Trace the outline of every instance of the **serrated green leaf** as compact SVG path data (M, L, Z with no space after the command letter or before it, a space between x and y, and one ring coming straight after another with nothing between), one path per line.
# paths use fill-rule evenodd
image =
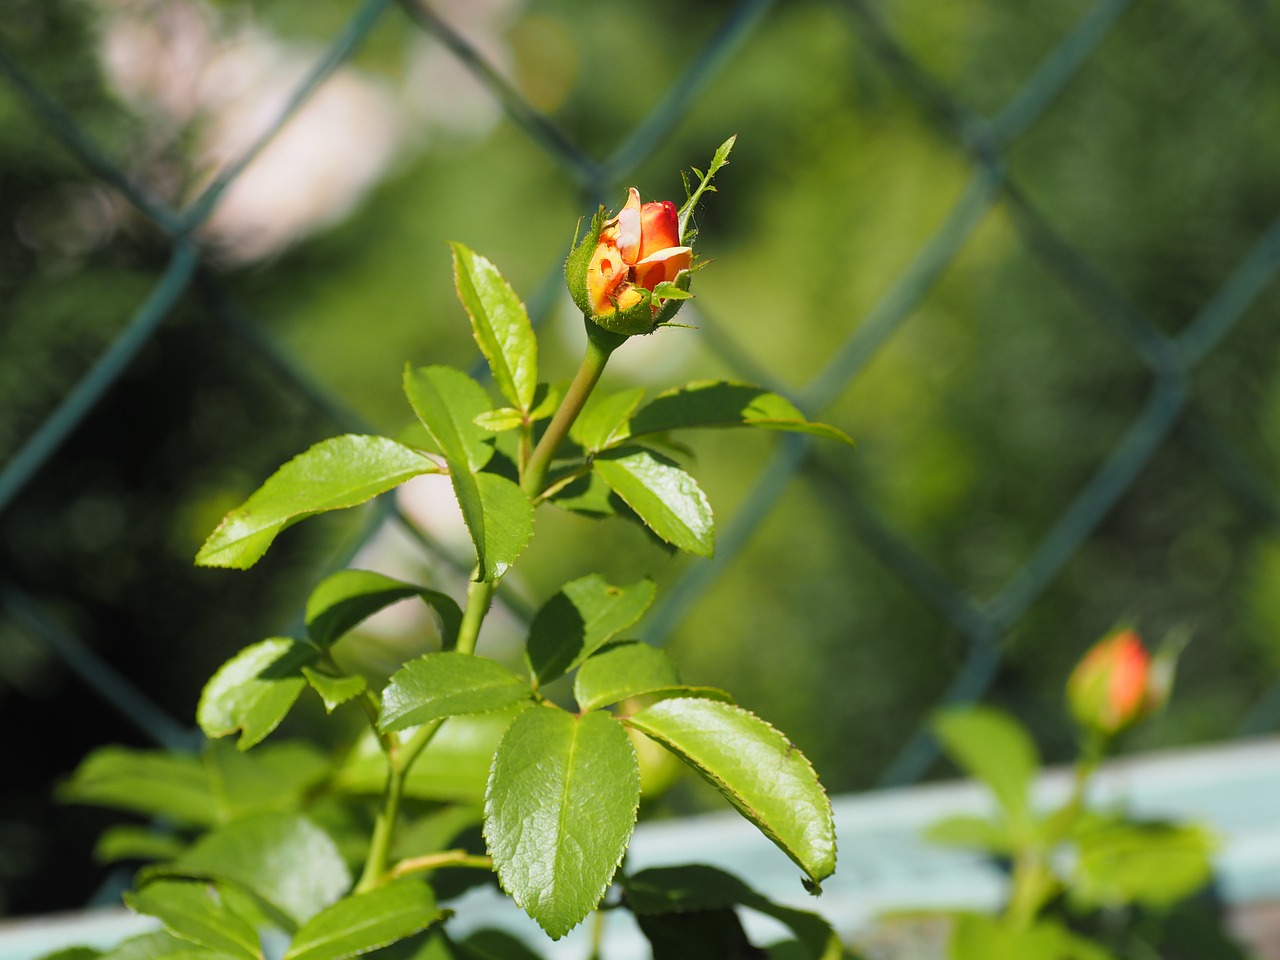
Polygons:
M513 406L525 412L532 406L537 382L537 342L524 305L497 269L490 261L457 242L451 244L453 252L455 283L458 296L471 319L475 338L490 367L497 387Z
M180 938L244 960L260 960L261 950L257 932L245 919L229 910L214 886L206 883L171 880L156 880L135 891L124 895L125 903L134 911L158 918L168 931Z
M431 435L449 464L451 474L480 471L493 455L492 435L475 423L476 417L492 408L489 396L481 385L464 373L452 367L439 365L419 368L405 367L403 389L415 413Z
M517 713L527 707L527 702L511 709L476 715L455 716L445 721L432 740L430 749L423 752L411 768L405 782L404 796L419 799L476 805L483 803L490 766L498 744ZM385 789L387 773L386 757L371 731L363 734L337 774L336 787L348 793L379 795ZM411 728L402 734L406 739L412 736Z
M405 878L375 889L339 900L313 917L299 929L285 955L285 960L344 960L404 939L424 929L441 916L431 888L416 879Z
M493 581L501 577L532 536L533 505L516 484L506 478L487 473L477 474L493 454L490 435L474 423L474 418L489 407L487 395L475 381L450 367L406 369L404 388L416 413L438 441L450 466L451 483L477 554L480 580Z
M381 730L396 731L433 720L463 714L483 713L509 706L528 698L531 694L529 683L497 662L485 658L454 652L429 653L408 663L392 676L382 695L382 707L378 722Z
M966 706L939 711L932 723L933 730L947 754L970 775L986 784L1011 819L1022 820L1028 815L1028 788L1039 767L1038 754L1033 743L1022 727L1006 714L993 708L978 706Z
M283 465L241 505L227 514L203 545L194 560L198 565L247 569L261 558L282 529L315 514L359 505L420 474L442 472L438 464L424 453L381 436L344 435L320 442Z
M556 940L582 921L599 903L621 860L634 827L640 793L639 771L635 753L623 727L603 711L574 716L558 709L534 707L517 716L498 747L486 795L484 834L501 884L519 906Z
M206 834L173 863L171 869L184 875L229 880L254 893L296 923L304 923L320 911L338 900L350 887L351 879L347 866L332 839L309 819L298 814L270 813L236 821Z
M180 854L186 845L185 841L171 833L162 833L147 827L132 825L121 825L109 828L100 835L94 847L94 858L101 863L110 863L131 859L154 861L171 859Z
M626 719L625 723L664 745L689 763L817 883L835 870L835 829L830 803L809 761L775 728L739 706L708 699L674 698L660 701Z
M726 381L698 381L660 394L633 416L627 430L619 431L615 440L685 428L751 427L803 433L853 444L844 432L826 424L811 422L786 398L753 385Z
M320 582L308 597L305 616L308 634L317 645L325 649L369 616L394 603L415 596L420 597L440 618L442 636L447 647L454 641L462 616L459 606L451 597L434 590L394 579L372 571L348 569L336 572Z
M317 671L309 667L303 666L302 673L308 683L321 698L327 713L331 713L339 706L357 697L367 689L367 680L361 675L336 675Z
M1090 908L1104 909L1138 903L1156 909L1166 908L1195 894L1212 879L1212 855L1217 845L1211 834L1199 826L1153 823L1105 822L1081 831L1076 840L1079 855L1077 875L1070 889L1071 899Z
M483 429L490 432L497 433L518 428L524 424L525 418L521 411L510 407L504 407L483 412L475 418L475 423Z
M228 741L209 741L204 749L204 761L222 820L227 822L262 813L296 811L330 772L330 759L317 748L303 742L293 741L264 745L249 753L240 751Z
M60 796L72 802L123 809L145 815L164 817L180 824L208 826L218 821L219 813L208 772L197 757L185 754L146 751L110 746L93 751L80 764L69 779L60 789Z
M958 815L943 819L929 826L924 833L927 840L934 843L975 848L999 855L1011 853L1015 847L1006 825L979 817Z
M596 452L610 445L616 432L621 431L622 437L626 436L625 427L645 394L642 387L609 394L594 395L570 429L570 439L587 451Z
M208 737L216 738L240 732L238 747L244 751L260 742L283 720L306 685L301 668L315 662L320 653L315 648L289 638L271 638L245 648L220 667L203 689L197 709L197 723Z
M542 606L532 621L526 652L527 661L538 684L545 684L571 670L623 630L637 622L653 601L657 591L652 581L643 580L626 587L611 586L600 574L591 574L566 584Z
M612 644L583 662L574 679L574 697L581 710L586 711L612 704L627 698L679 685L679 675L675 663L665 651L638 641Z
M504 477L484 472L475 477L479 497L477 509L463 505L463 513L475 545L480 569L480 579L489 581L501 578L527 545L533 534L533 506L529 499L516 483Z
M711 508L704 493L691 476L670 461L643 450L636 451L620 450L601 455L594 460L593 468L619 497L632 509L659 538L679 548L703 557L711 557L714 549L714 523Z

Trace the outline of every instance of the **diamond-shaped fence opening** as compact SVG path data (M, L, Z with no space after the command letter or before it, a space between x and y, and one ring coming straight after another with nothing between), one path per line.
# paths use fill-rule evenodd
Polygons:
M1280 418L1274 387L1276 269L1280 264L1280 191L1234 152L1275 148L1277 37L1265 8L1099 0L1060 24L1066 6L1027 25L993 3L971 16L854 0L775 7L763 0L709 6L695 18L705 32L652 52L653 74L636 51L603 52L593 10L561 3L516 22L516 66L500 65L455 19L465 13L421 0L365 0L235 151L194 184L178 169L130 155L49 88L31 10L0 49L6 103L36 119L65 168L129 224L135 273L152 278L109 339L99 331L75 381L22 417L0 473L0 507L14 544L55 541L60 533L130 524L93 499L77 499L65 525L31 530L52 507L41 492L92 489L92 463L118 449L95 438L113 391L166 335L286 394L290 437L256 445L246 457L266 469L305 437L385 420L379 404L309 371L328 343L355 354L392 347L278 330L261 316L284 303L263 276L313 277L366 251L321 239L297 262L285 257L238 273L216 228L245 173L283 141L314 99L336 92L374 34L431 49L399 71L420 84L478 82L485 109L506 119L494 137L526 166L507 175L539 187L531 208L506 214L510 250L529 235L566 240L537 219L557 204L589 208L693 140L713 145L731 131L712 122L766 116L779 143L753 144L746 130L734 159L762 194L749 223L734 213L732 180L706 211L708 237L733 224L766 243L762 254L722 239L726 261L741 254L759 283L734 291L708 271L691 335L714 367L790 394L805 411L847 425L863 447L849 455L794 437L750 448L765 465L726 473L715 560L674 567L643 632L708 674L728 649L752 650L713 681L763 697L773 685L804 691L778 720L833 769L835 786L909 783L928 774L937 756L924 724L933 706L995 696L1040 719L1049 738L1065 736L1050 717L1063 669L1113 618L1134 617L1162 629L1184 622L1241 635L1225 654L1210 635L1187 656L1242 732L1271 728L1280 700L1257 669L1265 626L1276 626L1273 531L1280 513L1266 436ZM79 587L43 576L55 562L8 548L0 593L10 635L37 641L148 737L169 747L191 737L100 638L113 631L56 611ZM306 542L291 563L319 549L336 565L394 529L440 578L466 576L459 552L401 504L385 498L365 517ZM236 453L216 446L220 423L251 430L260 397L192 366L193 399L173 463L204 447L211 465ZM181 544L261 475L237 463L244 475L203 480L203 502L179 514L184 530L155 531ZM839 185L860 175L885 183L805 201L833 218L831 248L790 243L788 229L822 221L796 204L797 184ZM553 247L522 285L537 324L557 322L562 249ZM441 160L419 192L424 220L447 208L448 193L485 188L479 177ZM267 612L286 610L303 575L283 561L247 594ZM1164 73L1182 63L1188 141L1179 145ZM376 102L412 128L415 109L383 99L345 113L357 138ZM575 83L596 92L557 115L534 104ZM620 136L618 115L583 115L602 102L646 109ZM403 202L376 191L387 166L368 173L370 217ZM393 240L366 253L372 276L407 245ZM215 17L195 4L155 4L156 16ZM529 618L530 596L510 591L503 601L514 623ZM375 323L385 302L352 301L355 324ZM437 347L461 350L461 335L441 333L457 316L431 323ZM984 72L970 63L1003 45L1018 54ZM902 190L920 198L915 218L895 229ZM1159 246L1125 218L1161 216ZM803 620L812 637L788 636L798 607L829 612ZM81 449L83 478L47 478ZM1182 736L1226 733L1189 712ZM1255 94L1256 126L1224 111ZM20 690L26 661L13 653L0 662ZM812 46L813 62L788 64L777 54ZM1167 16L1167 34L1144 41L1149 19ZM1138 189L1146 181L1173 184L1163 195ZM105 597L117 583L107 576L89 590ZM593 77L557 73L572 59ZM202 84L232 83L243 64ZM480 191L473 207L500 217ZM149 625L181 636L180 621ZM767 321L735 322L754 307ZM809 75L839 69L827 85ZM1217 73L1226 56L1246 63ZM1130 182L1136 211L1122 208Z

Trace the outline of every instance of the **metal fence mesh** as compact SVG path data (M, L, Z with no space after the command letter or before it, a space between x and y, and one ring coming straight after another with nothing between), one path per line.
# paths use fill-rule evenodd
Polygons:
M766 519L788 485L801 472L817 486L887 568L963 638L968 650L941 698L943 702L980 701L1002 667L1005 639L1179 427L1187 431L1203 461L1244 508L1272 526L1280 516L1274 485L1191 398L1190 378L1262 294L1280 265L1280 217L1276 218L1192 320L1175 334L1165 333L1031 202L1008 167L1010 149L1046 114L1133 6L1129 0L1099 0L1061 39L1009 101L988 116L963 104L912 55L868 0L845 0L843 6L865 54L875 59L934 126L964 151L970 166L969 183L939 227L824 365L796 390L750 359L708 312L701 317L703 340L729 368L790 394L807 413L817 417L850 388L948 270L984 217L1001 207L1027 252L1150 370L1150 390L1136 418L1039 539L1016 575L991 596L974 596L948 578L902 530L860 497L834 461L822 457L804 438L786 437L734 516L721 523L715 560L691 566L647 619L646 640L661 642L696 604ZM702 91L771 13L769 0L744 0L732 9L699 54L656 100L651 112L607 158L594 157L541 113L438 13L419 0L368 0L355 11L263 137L217 175L192 204L176 210L120 169L12 54L0 46L0 73L50 135L89 172L118 191L170 238L171 256L164 270L121 332L0 472L0 512L24 491L199 282L214 313L319 412L350 430L363 427L341 398L315 383L211 275L201 274L202 251L193 234L211 215L228 187L381 21L401 14L444 46L482 82L510 121L542 149L588 197L606 203L696 105ZM55 623L9 578L0 581L0 601L14 622L41 640L95 691L163 745L185 743L184 725L164 715L145 694ZM936 754L921 727L878 778L882 784L910 783L926 773ZM1269 728L1280 696L1273 692L1260 701L1242 733ZM529 302L535 318L545 314L558 288L557 265ZM1266 13L1242 1L1238 14L1248 21ZM374 521L396 512L387 501ZM417 533L422 550L436 547Z

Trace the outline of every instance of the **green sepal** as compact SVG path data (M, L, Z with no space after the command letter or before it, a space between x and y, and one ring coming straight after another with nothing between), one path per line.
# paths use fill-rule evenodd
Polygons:
M565 263L565 275L569 292L580 312L589 317L593 314L587 284L587 276L590 263L599 242L599 236L605 220L606 209L601 205L591 219L586 233L580 237L576 230L573 244Z

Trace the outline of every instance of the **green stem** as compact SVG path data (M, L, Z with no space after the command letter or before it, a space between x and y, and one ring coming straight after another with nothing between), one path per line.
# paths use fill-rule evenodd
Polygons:
M581 365L558 409L530 456L521 479L521 487L531 499L536 499L543 491L552 460L596 385L612 352L626 340L626 336L607 331L585 317L588 341Z
M382 740L388 763L388 774L384 805L376 820L369 850L361 877L355 889L356 893L379 887L395 874L389 867L391 846L407 775L417 758L435 736L444 720L438 719L424 724L417 729L411 738L402 744L392 734ZM474 654L481 625L487 613L497 586L497 581L473 581L469 584L467 603L459 629L455 650L468 655ZM376 731L376 710L371 716Z

